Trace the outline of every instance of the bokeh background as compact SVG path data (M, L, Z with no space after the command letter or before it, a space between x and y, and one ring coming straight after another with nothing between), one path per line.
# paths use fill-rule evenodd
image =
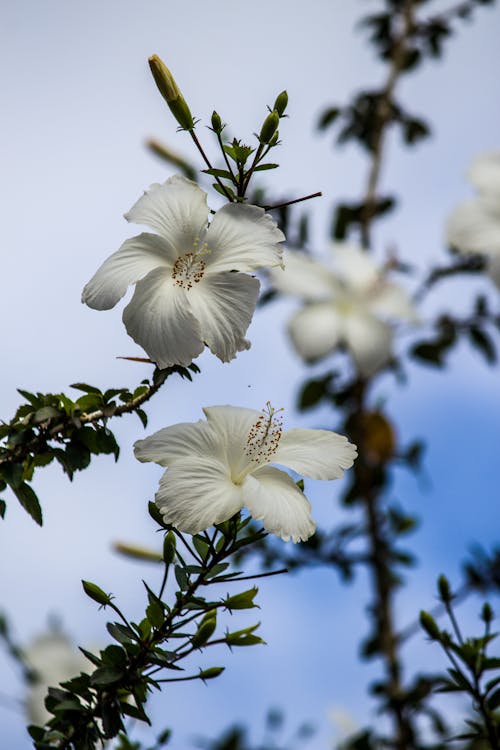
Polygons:
M368 164L356 148L333 149L331 135L319 135L314 127L324 106L346 101L353 91L380 83L384 72L356 24L364 13L377 10L377 2L330 0L191 1L171 0L86 0L3 0L0 7L2 216L1 311L2 348L1 415L8 420L20 401L15 388L59 392L77 380L106 387L135 385L152 370L147 366L116 359L117 355L141 355L121 324L121 309L97 313L80 304L81 289L105 257L136 231L121 217L150 183L164 180L171 172L143 146L151 135L200 163L187 135L179 133L150 76L146 58L156 52L170 65L193 112L207 124L214 106L236 136L249 140L280 89L288 89L290 118L282 124L281 169L265 174L265 184L275 196L293 197L323 190L324 198L308 206L313 219L312 249L325 253L331 209L335 201L361 196ZM378 668L358 661L357 648L365 629L366 580L361 575L351 587L342 587L335 572L320 569L261 582L257 618L248 613L243 625L259 620L267 646L208 655L209 663L227 665L225 675L210 684L173 685L151 701L157 728L173 726L175 747L185 747L201 736L213 736L232 721L249 722L257 739L269 705L284 708L290 733L305 719L318 726L310 747L326 747L341 736L337 713L347 712L358 727L373 718L365 687ZM124 611L139 618L144 599L141 577L154 584L160 573L116 556L112 541L160 545L144 506L154 493L160 467L136 463L130 446L144 431L132 415L115 425L122 451L118 464L103 456L70 484L55 465L39 472L35 485L44 509L45 525L40 530L10 496L6 521L0 524L0 607L7 612L18 640L25 643L46 627L50 615L61 616L65 630L83 645L104 642L106 616L83 595L79 579L91 579L115 594ZM411 541L420 561L399 601L401 623L411 622L420 608L432 606L435 576L444 571L458 581L459 561L473 542L491 545L498 530L498 428L500 413L498 371L489 368L465 347L454 353L444 373L414 368L406 389L384 377L376 390L397 421L403 443L419 435L428 441L423 477L396 475L392 494L424 520ZM454 204L471 193L463 174L475 153L500 147L498 82L500 11L497 5L479 10L447 46L446 56L403 81L399 94L410 110L424 115L433 125L433 138L411 152L391 138L381 183L401 198L400 208L376 230L376 250L381 257L389 246L423 269L445 254L442 225ZM257 312L249 332L253 347L228 366L204 354L198 361L203 373L192 384L172 379L148 407L149 432L171 423L199 419L202 405L225 403L259 408L268 400L287 409L287 426L333 424L327 413L294 414L297 389L306 372L283 333L294 303L282 300ZM17 700L25 694L17 667L0 652L0 748L24 750L30 746ZM429 301L423 317L446 306L460 309L479 287L495 299L498 294L487 280L442 284ZM307 482L316 520L331 526L343 517L336 500L339 485ZM410 663L420 666L438 657L420 637L409 648ZM212 156L211 132L198 128ZM425 6L436 11L451 5L438 0Z

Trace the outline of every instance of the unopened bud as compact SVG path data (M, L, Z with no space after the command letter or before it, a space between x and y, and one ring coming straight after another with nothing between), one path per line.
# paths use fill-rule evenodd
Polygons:
M277 111L273 110L266 118L262 126L259 138L260 144L269 144L269 143L275 134L279 125L279 121L280 117Z
M170 530L165 536L164 540L163 549L163 558L164 562L168 565L172 564L175 558L176 548L176 541L174 533Z
M214 110L212 114L211 121L212 128L216 134L220 134L222 131L223 127L221 119L218 113Z
M430 614L424 611L420 611L420 623L422 627L433 640L440 640L441 634L439 629L435 621Z
M438 580L438 587L439 595L441 599L444 603L450 602L453 598L447 578L443 575L441 575Z
M277 97L275 101L273 109L277 111L279 116L282 117L284 113L288 103L288 95L286 90L283 90Z
M156 84L161 94L167 103L172 113L179 124L183 129L192 130L194 126L193 118L189 108L182 95L169 69L157 55L154 55L149 58L149 65Z

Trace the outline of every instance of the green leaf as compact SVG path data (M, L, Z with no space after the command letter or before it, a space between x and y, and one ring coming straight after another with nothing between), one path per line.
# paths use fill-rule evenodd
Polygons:
M279 167L279 164L271 163L263 163L265 164L261 164L254 168L254 172L271 170Z
M111 636L120 643L124 644L132 642L137 640L136 635L132 629L128 627L121 623L116 623L107 622L106 627Z
M214 168L206 169L200 171L212 176L230 180L232 182L232 177L231 173L227 170L220 169Z
M176 580L180 589L185 591L189 585L189 578L187 573L185 569L179 565L176 565L174 569Z
M112 683L117 682L123 677L123 671L120 669L112 667L103 667L97 669L91 676L91 685L107 685Z
M0 499L0 518L4 519L6 511L6 502L2 499Z
M191 637L191 644L192 648L200 648L205 645L216 629L217 621L217 610L211 610L201 620L196 633Z
M70 385L70 387L90 394L91 393L102 395L100 389L94 386L89 385L84 383L75 383Z
M471 344L481 353L488 364L493 364L497 361L497 356L494 344L490 336L482 329L476 326L471 326L469 333Z
M136 414L140 420L144 428L146 428L147 427L148 419L146 412L142 409L140 408L136 408L135 411Z
M233 190L229 187L225 185L225 189L218 184L219 183L214 183L212 186L215 191L222 195L227 199L229 197L234 203L236 200L236 196Z
M31 487L27 484L23 482L22 484L17 487L11 487L22 506L39 526L43 525L42 511L37 496Z
M209 550L209 545L207 541L202 537L198 535L194 535L192 538L193 544L201 559L205 561L207 553Z

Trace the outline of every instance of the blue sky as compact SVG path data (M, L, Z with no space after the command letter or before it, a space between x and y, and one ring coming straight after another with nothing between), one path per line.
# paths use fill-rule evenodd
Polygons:
M355 148L332 151L330 136L318 136L313 127L323 106L345 101L354 90L380 82L383 72L354 22L368 9L367 3L317 0L311 8L295 0L257 0L250 5L227 0L194 3L166 0L86 2L24 0L3 3L0 52L4 111L0 149L3 168L2 339L2 415L8 419L18 404L17 388L58 391L79 379L105 387L138 383L150 369L115 359L118 354L141 354L122 328L121 308L101 314L80 305L81 288L105 257L136 231L121 218L147 186L168 176L166 168L143 148L146 137L155 136L195 160L188 138L175 132L175 126L150 77L146 58L156 52L170 65L194 113L208 123L214 106L238 136L250 138L276 94L285 87L290 96L289 118L282 127L281 169L270 174L266 183L274 192L300 195L323 190L324 198L313 205L315 251L325 252L330 208L335 201L360 196L367 164ZM332 706L343 706L360 724L371 714L364 686L376 669L356 661L357 643L365 630L366 581L344 589L331 571L265 580L260 587L258 617L267 646L211 658L227 667L224 677L206 687L196 684L173 688L152 702L160 726L173 724L178 748L194 735L215 733L232 720L247 720L258 727L269 705L283 706L292 724L309 718L321 727L311 746L320 748L336 734L328 716ZM49 612L60 612L68 631L82 644L101 642L106 618L81 593L80 578L87 578L114 592L125 610L138 614L142 605L141 576L154 581L154 572L115 557L110 545L116 539L153 545L156 541L144 505L153 495L160 472L157 466L137 464L131 453L132 442L143 434L138 420L131 418L116 426L123 451L118 465L105 456L71 484L53 466L40 473L35 484L45 510L45 527L40 531L12 500L0 536L1 601L24 642L44 628ZM499 378L464 347L452 356L449 374L412 369L408 389L383 378L376 389L397 421L403 441L420 435L430 440L424 468L431 482L425 491L413 477L398 472L391 493L425 520L412 541L421 562L399 604L402 622L433 601L435 577L444 570L457 575L457 560L474 540L489 544L495 537L498 495L491 479L498 455ZM478 12L472 25L464 24L443 60L406 80L400 94L414 111L429 116L435 135L416 151L405 151L391 138L381 186L401 196L401 208L375 233L378 254L395 243L402 256L425 267L434 257L444 258L443 223L452 206L471 192L463 176L473 155L498 146L499 99L494 96L499 59L497 36L500 12L495 6ZM199 361L203 374L192 383L172 382L150 406L148 433L169 423L199 419L202 405L225 403L259 408L269 399L287 408L287 426L325 423L325 413L293 415L294 396L306 371L289 347L283 332L294 303L284 301L257 312L249 332L253 347L227 366L204 354ZM342 515L335 502L340 485L308 484L315 517L323 523L335 523ZM19 715L0 706L1 737L10 750L29 748ZM427 310L461 307L473 288L449 285L434 293ZM21 697L22 688L11 665L0 656L0 691ZM432 662L431 648L422 642L411 650L413 663ZM496 299L496 293L486 281L473 283Z

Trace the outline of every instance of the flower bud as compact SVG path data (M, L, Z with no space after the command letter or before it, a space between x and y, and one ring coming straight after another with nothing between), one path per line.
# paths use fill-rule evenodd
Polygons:
M424 611L420 611L420 623L422 627L433 640L440 640L441 634L439 629L435 621L430 614Z
M212 114L211 121L212 128L216 134L220 134L222 131L223 127L221 119L218 113L214 110Z
M288 103L288 95L286 90L283 90L277 97L275 101L273 109L277 111L279 116L282 117L284 113Z
M168 565L172 564L175 558L176 548L176 541L174 533L170 530L165 536L164 540L163 549L163 558L164 562Z
M279 125L279 121L280 117L278 112L274 109L266 118L262 126L259 138L260 144L268 144L276 132Z
M149 65L156 84L161 94L167 103L172 113L179 124L183 129L190 130L194 129L194 123L192 115L189 108L182 95L169 69L157 55L154 55L149 58Z
M82 583L85 593L92 599L103 606L109 605L112 599L111 595L107 594L99 587L95 584L88 581L82 580Z
M439 595L441 599L444 603L450 602L453 598L447 578L443 575L441 575L438 580L438 587Z

